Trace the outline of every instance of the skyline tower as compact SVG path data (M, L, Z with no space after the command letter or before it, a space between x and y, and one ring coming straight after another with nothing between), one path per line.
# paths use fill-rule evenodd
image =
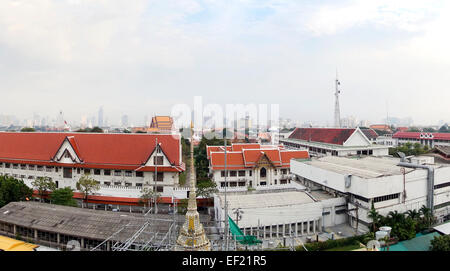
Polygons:
M334 121L334 127L339 128L341 127L340 108L339 103L339 99L340 89L339 91L340 82L338 79L338 75L336 70L335 90L335 102Z
M98 112L98 127L103 127L104 123L103 122L103 106L101 106Z
M197 210L196 195L196 183L194 163L193 150L193 136L194 132L193 127L193 123L191 123L191 133L190 156L190 188L188 204L185 221L183 225L180 230L178 238L176 242L175 250L180 251L211 251L211 244L209 240L206 236L205 231L201 223L199 218L199 214Z

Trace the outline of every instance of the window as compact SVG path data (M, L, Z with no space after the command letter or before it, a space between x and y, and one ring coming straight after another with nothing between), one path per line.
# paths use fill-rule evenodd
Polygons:
M111 183L109 182L104 182L104 185L109 186L110 186Z
M35 165L28 165L28 169L31 170L35 170Z
M230 182L230 187L236 187L237 186L237 182Z
M221 171L221 177L225 177L225 171Z
M24 170L26 169L26 165L22 164L21 163L20 167L23 171Z
M79 168L77 168L77 174L80 174L81 173L81 169Z
M237 172L235 171L230 171L230 176L232 177L236 177L237 176Z
M246 171L242 170L238 172L238 176L241 177L245 176L245 172Z
M122 171L120 170L115 170L114 172L114 176L122 176Z
M268 184L265 182L260 182L260 185L264 186Z
M361 196L355 195L353 195L355 199L361 200L365 202L369 202L369 199L365 198Z
M72 168L63 168L63 177L66 178L72 178Z
M445 183L439 184L434 186L434 189L438 189L450 186L450 182Z
M265 168L261 168L260 172L260 176L261 178L265 178L266 176L266 169Z
M84 169L84 174L90 174L91 173L91 169Z
M52 172L53 168L52 166L46 166L46 172Z
M245 182L239 182L238 185L240 187L244 187L245 186Z
M136 183L136 187L142 187L144 185L141 183Z
M157 172L157 182L163 182L164 177L164 173L162 172Z
M114 185L119 186L121 186L121 182L114 182Z
M5 163L5 168L10 168L10 164L9 163Z
M387 195L374 198L373 201L374 203L384 201L395 199L399 198L400 193L396 193L396 194Z
M125 185L127 187L131 187L133 185L130 183L126 182Z
M15 169L18 169L18 164L13 164L13 168Z
M163 156L155 156L154 159L154 165L163 165Z
M104 173L104 175L109 176L111 175L111 170L106 170L105 168Z
M136 172L136 177L143 177L143 172Z
M252 170L249 170L249 175L251 178L252 174Z
M281 172L283 175L287 174L287 170L286 169L282 169Z
M59 168L57 167L55 167L55 172L58 172Z
M128 177L132 177L132 171L125 171L125 176Z
M37 169L37 171L43 171L44 170L43 166L39 166L38 164Z
M157 186L156 189L156 191L162 193L163 192L163 188L165 187L161 186Z
M100 175L101 174L101 170L99 169L94 169L94 175Z

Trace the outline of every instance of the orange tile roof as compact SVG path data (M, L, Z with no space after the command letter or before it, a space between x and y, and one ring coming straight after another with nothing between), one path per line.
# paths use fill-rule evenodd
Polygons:
M181 166L180 135L146 134L119 134L87 133L0 133L0 161L18 161L27 161L33 164L40 164L62 165L52 160L63 143L67 138L79 157L83 160L81 164L74 164L73 167L93 167L97 166L101 168L108 166L111 168L124 167L136 168L140 166L148 160L148 158L155 148L156 139L170 162L175 166Z
M246 144L252 147L247 149L245 147L241 146L236 149L242 149L238 151L227 152L227 169L232 170L246 169L255 167L262 156L266 156L271 163L276 167L290 167L290 160L294 158L301 159L309 158L309 154L307 150L285 150L283 146L275 146L255 149L251 144ZM223 148L221 149L216 149L210 148L209 160L213 170L223 170L225 157ZM236 144L233 144L234 149ZM238 145L244 145L243 143Z

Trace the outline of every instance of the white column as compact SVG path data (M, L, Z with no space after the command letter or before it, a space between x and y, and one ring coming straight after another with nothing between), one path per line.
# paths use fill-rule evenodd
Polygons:
M316 231L316 221L314 218L313 223L313 233L317 232Z
M308 219L307 224L307 233L309 236L310 232L310 222Z
M301 237L303 235L304 231L304 223L305 222L301 221Z
M297 238L298 234L298 222L296 222L295 225L295 235Z

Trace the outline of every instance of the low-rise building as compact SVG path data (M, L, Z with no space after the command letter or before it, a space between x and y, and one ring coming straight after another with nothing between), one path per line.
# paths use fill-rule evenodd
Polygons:
M134 205L138 204L142 189L148 187L155 189L160 193L163 201L171 202L175 194L182 198L186 198L187 191L182 191L181 196L176 190L178 186L179 174L185 170L185 166L181 159L181 139L179 135L157 134L113 134L91 133L0 133L0 174L12 176L23 180L26 185L33 187L32 182L39 177L49 177L55 182L58 188L69 187L76 190L76 183L84 174L88 174L100 183L100 189L95 195L91 196L91 201L99 203L125 205ZM76 197L80 197L79 193L75 193Z
M209 161L209 167L212 178L220 189L226 185L229 187L253 187L266 186L270 187L280 185L289 184L291 179L290 170L290 159L306 159L310 157L307 150L286 150L283 146L265 145L261 145L257 143L244 143L242 144L232 144L232 146L227 146L226 161L226 172L225 169L225 150L223 146L207 146L207 157Z
M349 158L328 156L307 161L301 160L291 160L291 171L303 185L313 190L323 190L347 198L349 219L352 226L367 230L372 220L368 216L372 203L380 214L385 216L391 211L405 212L409 210L418 210L424 205L434 210L434 215L441 221L448 219L450 212L450 166L443 164L434 164L431 156L423 159L415 159L406 166L400 163L400 159L394 158L380 157ZM429 163L430 170L413 166L425 162ZM434 199L430 202L432 194ZM428 205L432 202L432 207Z
M361 129L357 128L353 129L347 128L298 128L286 139L280 139L280 143L284 144L286 148L295 149L306 149L310 152L311 156L340 156L363 155L384 156L388 155L388 147L380 145L372 144L373 140L369 139Z
M432 148L436 145L446 146L450 146L450 133L437 133L417 132L397 132L391 137L398 140L398 145L402 145L408 143L419 143L428 147Z

